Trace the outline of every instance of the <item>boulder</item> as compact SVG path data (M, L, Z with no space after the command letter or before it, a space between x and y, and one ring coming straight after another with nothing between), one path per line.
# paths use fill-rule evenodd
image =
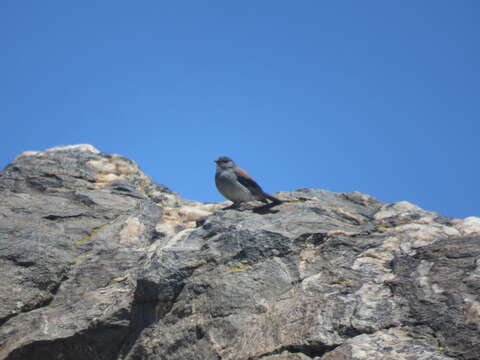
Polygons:
M478 360L480 356L480 218L452 219L420 208L407 202L386 204L359 192L337 193L316 189L305 189L275 194L285 202L270 209L254 203L244 208L224 210L227 203L206 204L184 199L164 186L154 182L132 161L118 155L104 154L90 145L77 145L21 154L0 173L0 314L0 360L50 360L229 359L368 360L381 359Z

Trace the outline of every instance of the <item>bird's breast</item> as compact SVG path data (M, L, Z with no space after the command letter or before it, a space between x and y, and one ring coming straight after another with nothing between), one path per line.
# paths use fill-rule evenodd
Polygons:
M215 181L217 188L222 195L228 199L234 202L250 201L254 199L248 189L238 182L235 174L228 172L217 172L215 177Z

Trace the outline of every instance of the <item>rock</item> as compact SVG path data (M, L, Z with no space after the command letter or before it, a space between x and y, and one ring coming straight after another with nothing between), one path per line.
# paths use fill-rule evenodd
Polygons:
M142 173L135 163L118 155L104 154L89 145L60 147L21 155L0 174L0 319L0 359L83 359L137 360L142 359L203 359L326 360L381 359L478 360L480 352L480 237L477 218L453 219L427 211L407 202L385 204L363 193L336 193L315 189L305 189L276 195L286 202L271 209L222 210L227 204L204 204L184 199Z
M323 357L322 360L340 360L347 359L370 360L382 360L386 359L399 360L421 359L438 360L447 360L453 358L443 355L444 350L439 344L436 338L431 335L428 329L422 329L422 332L416 336L416 329L406 328L393 328L380 331L373 334L362 334L350 339L340 346Z
M108 359L117 352L123 340L132 330L131 316L135 308L136 274L146 255L146 250L155 237L155 227L162 218L162 209L148 197L149 192L158 188L132 161L113 155L102 154L90 145L56 148L19 157L0 174L0 265L3 275L0 280L0 359L18 359L93 358ZM124 185L103 183L101 171L91 164L96 162L107 164L127 163L131 165L128 171L118 171Z
M467 217L456 225L456 229L463 235L480 235L480 218L478 217Z

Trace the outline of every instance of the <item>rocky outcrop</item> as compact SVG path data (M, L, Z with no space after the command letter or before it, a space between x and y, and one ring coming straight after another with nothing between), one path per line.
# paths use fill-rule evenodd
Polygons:
M104 360L171 359L311 359L334 360L361 359L480 359L480 219L473 217L462 220L447 218L405 202L386 204L362 193L339 193L310 189L277 194L285 203L273 208L222 210L227 204L204 204L184 199L142 173L136 164L121 156L101 153L90 145L78 145L22 154L0 174L0 354L0 359L99 359Z

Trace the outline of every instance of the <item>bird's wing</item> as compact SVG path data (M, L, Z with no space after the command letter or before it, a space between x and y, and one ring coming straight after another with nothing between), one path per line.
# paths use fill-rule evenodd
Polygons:
M235 174L237 175L237 179L241 184L247 188L255 195L262 195L263 197L264 192L262 189L253 179L246 171L240 168L236 167L235 170Z

